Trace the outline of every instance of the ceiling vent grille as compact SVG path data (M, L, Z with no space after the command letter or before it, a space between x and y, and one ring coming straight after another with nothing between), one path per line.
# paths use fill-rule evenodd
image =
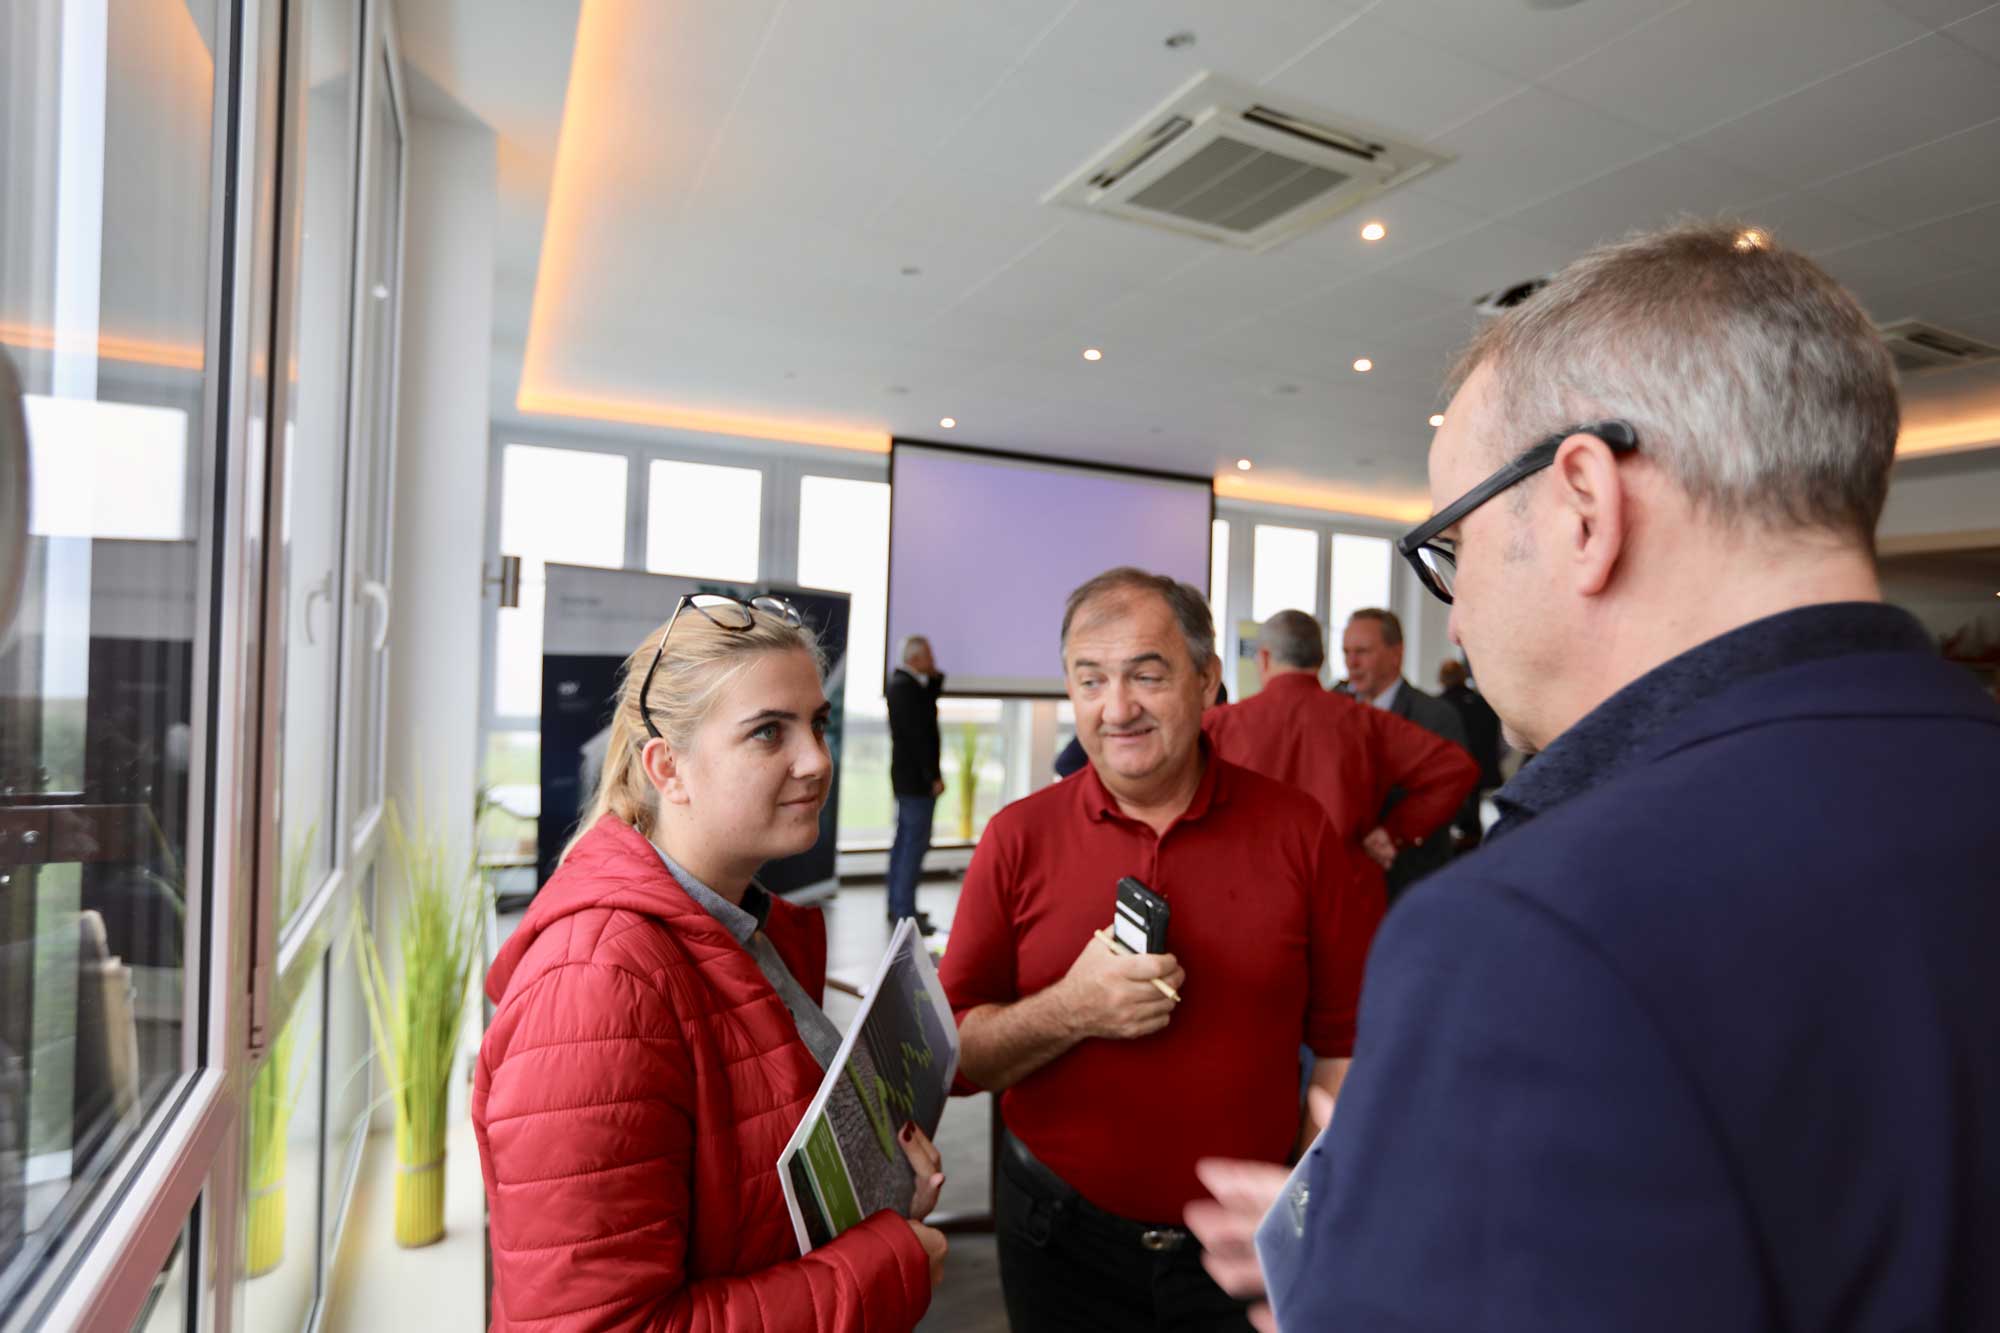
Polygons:
M1412 179L1450 159L1444 155L1302 106L1278 107L1246 87L1204 72L1044 196L1043 200L1154 224L1248 250L1265 250Z
M1965 366L2000 358L2000 348L1911 318L1885 326L1879 330L1894 359L1898 371L1907 374Z

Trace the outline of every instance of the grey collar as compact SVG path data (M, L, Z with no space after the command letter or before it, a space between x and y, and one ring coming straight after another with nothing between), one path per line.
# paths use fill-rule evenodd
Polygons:
M693 875L654 843L654 849L670 873L691 898L726 928L739 943L747 946L768 915L770 903L768 893L754 882L747 888L742 905L732 903Z

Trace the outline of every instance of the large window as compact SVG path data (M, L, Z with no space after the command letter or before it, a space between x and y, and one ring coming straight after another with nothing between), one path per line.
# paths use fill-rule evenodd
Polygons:
M1329 624L1330 638L1336 642L1353 612L1365 608L1389 608L1391 604L1392 549L1386 538L1334 532L1331 539Z
M617 568L624 565L627 461L623 455L513 444L504 449L499 549L522 560L520 606L498 612L494 711L506 716L533 717L540 712L542 632L546 564L550 562Z
M1216 518L1212 523L1212 538L1209 603L1214 624L1218 652L1224 652L1229 639L1229 613L1228 590L1230 562L1230 520ZM1225 660L1224 667L1225 679L1228 673L1229 665Z
M198 972L205 886L187 867L207 803L191 761L206 722L194 685L206 655L197 630L213 571L200 555L215 471L208 410L210 245L219 214L210 170L215 119L217 5L96 6L30 2L8 6L0 52L0 165L0 358L0 613L0 1318L13 1312L50 1253L121 1165L121 1155L191 1067L189 974ZM34 498L25 517L5 510L24 494Z
M1281 610L1294 609L1312 612L1317 607L1319 534L1314 529L1258 524L1254 531L1252 617L1260 623Z
M759 470L671 460L655 460L650 464L645 568L649 571L746 583L758 581L760 573L760 530L763 474Z
M799 510L798 581L802 586L848 592L851 596L848 645L839 683L844 705L844 733L840 739L841 773L839 836L845 842L873 841L886 836L894 823L889 787L889 755L884 692L889 493L887 482L811 475L801 478Z

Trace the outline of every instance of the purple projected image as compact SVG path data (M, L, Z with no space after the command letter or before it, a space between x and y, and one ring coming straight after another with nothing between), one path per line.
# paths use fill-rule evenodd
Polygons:
M1213 490L1205 480L1150 477L896 443L894 453L888 620L890 656L907 633L929 637L952 695L1063 694L1059 644L1063 604L1070 590L1108 568L1127 564L1182 580L1207 591Z

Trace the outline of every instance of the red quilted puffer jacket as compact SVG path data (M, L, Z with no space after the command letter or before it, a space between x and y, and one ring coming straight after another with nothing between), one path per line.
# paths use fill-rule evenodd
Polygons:
M620 1330L911 1330L929 1304L928 1256L901 1217L882 1213L805 1257L799 1254L774 1165L823 1077L782 1002L736 939L680 888L645 838L609 815L595 825L544 888L488 973L487 993L499 1006L481 1047L472 1104L489 1208L494 1277L492 1329L561 1333ZM823 989L826 945L821 913L774 900L765 932L802 986L817 998Z

